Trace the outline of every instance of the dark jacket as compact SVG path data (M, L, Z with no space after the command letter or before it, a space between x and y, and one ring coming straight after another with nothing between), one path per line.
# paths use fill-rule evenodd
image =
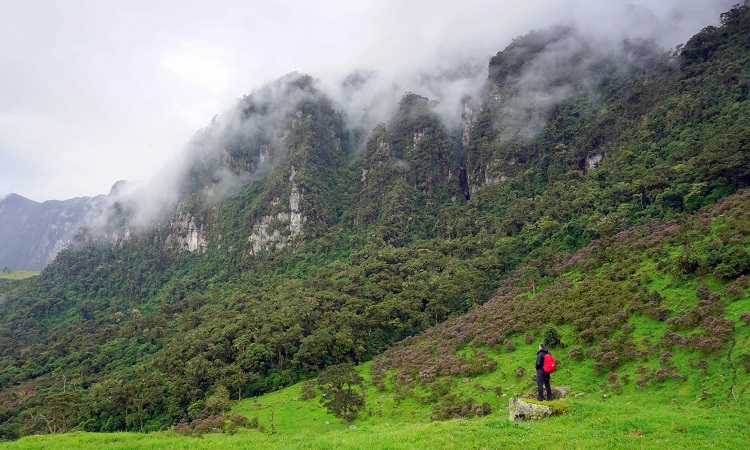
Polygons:
M536 369L539 373L539 371L543 372L544 359L544 355L550 353L546 350L540 350L537 352L536 365Z

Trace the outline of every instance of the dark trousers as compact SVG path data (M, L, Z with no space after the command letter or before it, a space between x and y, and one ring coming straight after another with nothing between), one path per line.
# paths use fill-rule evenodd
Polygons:
M548 401L552 399L552 394L550 384L550 374L545 373L543 370L537 370L538 395L538 400L543 400L544 388L546 387L547 397Z

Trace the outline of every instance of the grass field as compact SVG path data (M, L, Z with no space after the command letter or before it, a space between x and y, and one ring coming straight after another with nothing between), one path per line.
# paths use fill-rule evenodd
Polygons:
M18 441L0 445L4 449L172 449L252 448L349 449L404 449L427 448L452 449L527 448L713 448L744 449L750 441L750 410L744 405L735 404L714 408L693 404L650 402L640 396L604 397L592 394L570 401L570 413L538 422L513 423L508 421L507 410L498 410L490 415L479 419L442 422L412 421L380 418L357 421L356 428L346 428L337 420L321 412L313 418L303 418L292 402L274 404L276 433L242 429L234 435L208 434L201 438L185 437L172 432L148 433L119 433L103 434L79 432L56 436L50 435L28 437ZM306 427L307 421L313 421L312 427Z
M0 280L6 279L9 280L16 280L28 278L39 275L40 272L30 271L14 270L9 271L0 271Z

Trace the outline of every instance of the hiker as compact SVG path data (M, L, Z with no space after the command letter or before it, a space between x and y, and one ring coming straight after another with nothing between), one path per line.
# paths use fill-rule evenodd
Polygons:
M537 351L536 365L538 392L537 400L544 400L543 393L544 388L546 387L547 395L547 400L552 400L552 394L550 384L550 374L544 370L545 355L549 354L544 343L540 343L538 353Z

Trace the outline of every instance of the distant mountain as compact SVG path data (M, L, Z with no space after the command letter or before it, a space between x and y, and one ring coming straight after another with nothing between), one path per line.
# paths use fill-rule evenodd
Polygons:
M41 270L56 257L61 250L68 246L75 235L93 215L100 211L107 196L101 195L94 197L81 197L62 201L52 200L40 203L16 194L11 194L0 200L0 267L22 270Z

